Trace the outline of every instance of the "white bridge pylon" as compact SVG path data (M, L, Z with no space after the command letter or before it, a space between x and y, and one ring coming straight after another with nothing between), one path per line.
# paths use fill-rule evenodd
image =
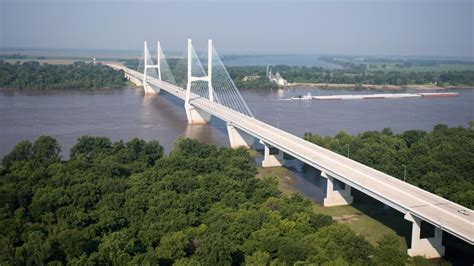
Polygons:
M253 119L253 115L245 101L227 71L216 50L214 49L212 40L208 40L207 69L207 73L204 69L199 58L194 50L191 39L188 39L187 56L187 80L184 100L184 104L188 122L190 124L198 124L209 123L211 116L209 113L196 107L193 103L194 100L203 99L208 100L214 104L214 108L229 108ZM156 64L151 56L145 41L144 46L143 58L138 68L138 72L143 73L143 86L146 94L156 94L160 92L160 87L166 86L170 84L177 84L167 63L159 42L157 44L157 55ZM240 146L251 147L256 139L236 128L229 122L227 126L232 147L236 147ZM147 80L153 80L154 87L150 86Z
M187 64L188 62L188 80L186 88L185 106L188 122L192 124L201 123L209 123L211 115L197 108L192 104L193 98L205 98L212 102L217 104L222 108L226 107L243 114L253 119L253 115L232 79L228 73L217 52L214 48L212 40L208 40L207 73L204 70L200 61L193 48L192 40L188 38ZM227 129L231 147L240 147L251 148L256 139L252 136L235 127L231 122L227 122Z
M146 80L151 77L156 79L160 81L164 81L172 84L176 83L173 75L167 63L166 58L162 50L160 42L157 42L156 51L156 64L153 59L147 45L147 41L144 41L143 62L141 59L138 67L138 71L143 73L142 83L144 88L145 94L150 95L157 95L160 91L160 87L152 87Z
M205 98L213 102L234 110L250 117L254 117L252 113L226 69L213 45L212 40L208 40L207 73L204 69L199 58L194 50L191 39L188 39L187 58L187 80L186 89L185 106L191 107L193 99L200 98ZM167 83L177 85L173 75L161 47L160 42L157 43L157 47L156 64L154 61L148 49L146 41L144 43L144 50L142 59L139 61L138 72L143 73L142 83L146 94L155 94L159 93L160 88L151 87L148 80L152 78L163 84Z
M207 74L204 69L199 58L196 53L193 47L192 40L188 38L187 61L187 68L188 72L187 79L185 103L188 119L190 123L208 123L210 116L196 109L192 104L193 100L200 98L205 98L212 102L216 103L239 112L252 118L253 115L239 91L232 80L213 45L212 40L208 40L207 69Z
M143 54L144 62L143 78L142 83L144 88L145 94L149 95L150 94L155 95L153 94L158 94L160 90L158 87L155 91L147 82L147 76L149 75L156 78L161 81L160 55L160 42L157 42L157 62L155 65L151 57L146 41L144 41L144 56Z
M200 62L200 61L193 48L191 39L188 39L187 60L187 80L185 102L185 108L187 117L190 124L208 123L210 121L211 115L201 110L194 107L191 103L191 94L201 97L205 97L214 103L214 96L212 84L212 40L208 40L208 73L206 74Z

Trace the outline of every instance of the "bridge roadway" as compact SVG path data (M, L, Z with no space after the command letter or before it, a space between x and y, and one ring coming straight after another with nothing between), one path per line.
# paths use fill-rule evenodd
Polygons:
M469 209L374 169L307 141L256 119L249 117L231 109L194 94L192 94L190 103L194 106L229 123L252 136L279 149L288 154L317 169L325 172L329 175L405 214L409 213L473 245L474 241L474 212ZM147 82L162 89L184 100L187 91L179 87L153 78L147 78ZM124 70L126 74L141 79L142 73L123 67L113 66ZM461 208L467 210L467 215L458 212Z

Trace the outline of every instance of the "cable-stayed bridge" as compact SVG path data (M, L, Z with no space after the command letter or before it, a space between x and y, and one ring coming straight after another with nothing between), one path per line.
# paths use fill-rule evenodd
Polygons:
M191 40L188 40L187 63L187 80L186 89L178 86L168 65L160 44L157 44L156 59L153 59L145 42L143 55L137 71L122 66L109 64L114 68L123 70L127 78L139 86L143 86L146 94L157 94L163 90L183 100L188 122L192 124L209 122L212 115L226 122L231 147L243 146L249 148L257 141L264 145L264 154L263 167L281 166L285 153L321 171L321 176L327 180L326 196L324 206L346 205L352 203L351 188L356 189L403 213L405 218L412 223L411 248L407 251L410 256L420 255L430 258L443 256L445 251L442 241L443 230L473 245L474 241L474 212L469 209L350 159L328 150L256 119L245 102L232 80L209 39L206 72L203 67L199 58L193 48ZM431 237L421 239L421 226L422 220L434 226L434 231ZM335 189L335 182L343 183L342 189Z

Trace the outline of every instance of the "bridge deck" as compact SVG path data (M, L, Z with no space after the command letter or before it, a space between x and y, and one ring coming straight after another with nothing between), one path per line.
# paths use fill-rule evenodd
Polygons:
M374 169L309 142L303 139L267 124L254 118L249 117L226 107L195 95L191 96L191 104L223 120L232 124L243 131L289 154L305 163L314 167L373 197L403 213L410 213L462 239L470 244L474 244L474 212L460 205L433 194ZM182 99L185 99L185 90L177 86L151 78L147 78L148 82ZM128 74L140 78L144 74L125 68L121 68ZM459 209L467 209L468 215L458 213Z

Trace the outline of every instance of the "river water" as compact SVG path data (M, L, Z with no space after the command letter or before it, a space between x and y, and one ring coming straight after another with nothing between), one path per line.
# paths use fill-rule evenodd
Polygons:
M222 145L228 145L225 123L214 118L209 125L188 125L182 101L166 93L159 96L145 96L140 89L125 89L123 90L92 92L76 92L58 91L46 93L27 93L16 91L0 91L0 157L4 156L20 141L26 139L33 140L41 135L49 135L54 137L62 144L63 156L67 159L69 150L79 137L85 135L106 136L114 140L128 140L135 137L147 140L158 139L168 152L178 136L192 137L207 143ZM460 96L448 98L416 99L329 101L285 101L284 99L310 92L314 95L349 94L363 94L374 93L369 91L331 91L312 88L294 88L290 89L269 91L242 90L242 95L257 118L299 136L309 131L325 135L333 135L342 130L352 133L358 133L368 130L381 130L385 127L390 127L396 132L412 129L430 130L435 124L442 123L452 126L467 126L468 121L474 119L474 94L472 89L459 90Z
M228 145L225 123L214 118L209 125L188 125L182 101L166 93L156 96L145 96L141 89L126 89L121 90L94 92L75 92L59 91L42 94L0 90L0 158L6 154L20 141L26 139L33 140L41 135L50 135L57 139L62 146L63 158L68 158L70 149L79 137L85 135L106 136L113 140L129 140L135 137L147 140L159 140L166 151L170 151L176 138L180 136L196 138L209 144ZM349 94L369 94L374 92L330 91L311 88L292 88L292 89L269 91L242 90L242 95L257 118L299 136L309 131L325 135L334 135L342 129L352 134L370 130L381 130L386 127L390 127L396 132L412 129L430 130L435 124L442 123L452 126L467 126L469 121L474 119L474 89L459 90L459 97L425 99L359 100L335 101L289 101L284 99L310 92L314 95ZM292 180L292 186L304 195L316 202L322 202L325 195L326 180L320 177L316 169L295 164L301 171L295 170ZM367 211L363 206L369 206L368 210L397 211L385 209L380 203L363 196L354 189L355 207ZM453 261L469 257L470 251L461 251L451 244L448 244L446 258ZM387 226L406 223L400 214L395 213ZM403 232L396 232L401 235L409 236L410 227L407 225ZM284 161L288 167L297 161ZM461 243L457 245L468 245L459 240L449 240Z

